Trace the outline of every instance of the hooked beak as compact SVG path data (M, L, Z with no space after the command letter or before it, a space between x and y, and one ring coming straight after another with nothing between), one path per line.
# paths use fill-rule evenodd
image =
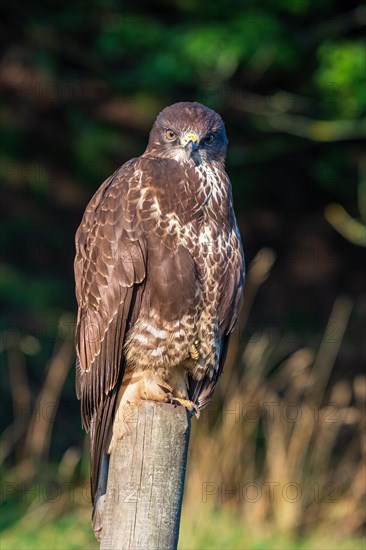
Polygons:
M198 149L199 139L196 133L190 132L183 136L180 141L181 146L185 148L186 149L190 150L191 153L197 150Z

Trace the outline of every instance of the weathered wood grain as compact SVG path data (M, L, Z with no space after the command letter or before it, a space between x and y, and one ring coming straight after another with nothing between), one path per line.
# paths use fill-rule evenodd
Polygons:
M103 517L103 530L100 550L155 550L159 549L172 550L177 547L190 428L190 416L184 407L160 403L143 401L130 425L131 433L119 441L111 456L106 499Z

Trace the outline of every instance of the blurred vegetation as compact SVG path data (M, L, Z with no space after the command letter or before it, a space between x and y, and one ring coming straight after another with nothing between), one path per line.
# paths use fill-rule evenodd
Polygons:
M19 1L0 8L0 45L1 140L0 165L1 255L0 261L2 338L0 343L2 412L1 417L1 498L2 548L97 548L89 526L88 471L88 443L80 425L79 407L74 394L74 326L76 309L73 284L74 235L87 202L101 182L126 160L143 152L152 122L163 107L179 100L198 100L219 111L225 120L229 141L227 169L232 181L236 210L250 270L241 321L230 350L228 363L214 401L193 426L181 535L181 548L361 548L364 525L365 393L364 359L365 287L362 261L366 239L366 93L365 46L366 6L358 2L294 0L260 1L171 0L152 3L110 0L76 0L72 3ZM301 488L301 498L291 491Z

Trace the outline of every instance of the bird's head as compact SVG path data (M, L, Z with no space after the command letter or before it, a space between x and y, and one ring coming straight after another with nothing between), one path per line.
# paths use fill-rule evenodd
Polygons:
M158 116L151 130L148 146L145 153L150 156L173 159L180 163L191 163L195 165L207 162L224 162L227 148L227 139L224 124L220 116L214 111L197 102L180 102L165 108Z

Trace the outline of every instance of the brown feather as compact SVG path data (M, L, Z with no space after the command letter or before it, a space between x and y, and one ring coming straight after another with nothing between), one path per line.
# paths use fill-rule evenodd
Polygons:
M227 140L223 122L217 113L197 103L184 103L171 106L160 113L151 131L148 146L143 155L126 163L104 182L89 203L76 236L75 278L78 307L76 342L78 361L76 372L77 395L81 400L82 424L91 431L92 495L95 501L102 458L107 451L112 427L118 424L115 413L117 397L121 407L119 390L126 389L122 397L165 399L160 383L171 380L184 403L188 397L186 383L188 376L190 399L202 409L211 399L224 364L230 333L234 328L241 300L244 281L244 259L233 208L230 182L224 168ZM176 143L167 143L166 129L172 129L178 137L193 129L201 141L196 151ZM140 380L133 388L128 386L128 380L138 372ZM207 132L216 136L211 147L205 147Z
M77 374L77 394L81 401L81 412L83 425L88 431L92 425L91 434L92 491L93 499L99 473L100 458L105 449L111 426L117 381L123 374L122 347L131 313L131 302L140 302L133 297L145 275L145 246L130 229L130 224L125 222L124 212L129 207L123 186L125 177L129 175L131 163L127 163L101 186L88 205L76 236L76 250L75 269L76 291L79 307L76 334L76 343L78 359ZM107 213L111 214L114 225L112 230ZM126 262L126 250L129 255Z

